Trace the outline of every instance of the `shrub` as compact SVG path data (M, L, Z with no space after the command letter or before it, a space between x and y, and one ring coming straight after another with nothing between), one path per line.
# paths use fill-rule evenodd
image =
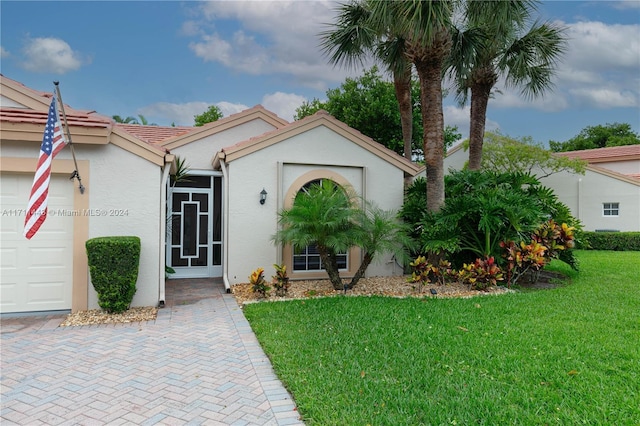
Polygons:
M265 297L268 295L270 288L267 283L264 277L264 269L260 267L253 271L249 278L251 285L252 283L252 288L253 292L257 293L263 297Z
M581 249L601 250L628 251L640 251L640 232L585 232L583 234L583 241L577 245Z
M136 284L138 273L141 245L139 238L134 236L114 236L112 237L100 237L91 239L86 242L86 247L92 284L98 295L98 305L108 313L119 313L127 310L130 306L136 291Z
M456 266L473 263L475 259L493 257L502 263L500 242L529 240L532 234L549 218L579 230L581 225L571 214L567 206L560 202L552 190L541 185L535 176L517 172L501 173L490 171L472 171L464 170L453 172L445 177L445 204L438 213L430 214L421 209L426 191L424 179L417 179L407 190L404 205L400 212L403 219L412 226L414 236L419 239L422 252L433 253L443 253ZM563 250L557 257L575 267L571 250Z
M286 265L282 264L283 265L274 264L273 266L276 272L276 275L272 276L272 283L276 291L276 295L280 296L284 296L288 292L289 286L289 278L286 269Z
M470 285L471 288L477 290L486 290L489 286L493 286L497 285L497 281L503 281L503 275L501 270L495 262L494 257L489 257L484 259L477 258L474 263L463 265L458 274L459 278L462 283Z

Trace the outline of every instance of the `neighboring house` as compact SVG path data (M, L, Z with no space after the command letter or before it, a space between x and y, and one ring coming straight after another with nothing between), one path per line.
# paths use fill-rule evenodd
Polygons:
M580 220L587 231L640 231L640 144L631 146L606 148L562 153L556 154L576 158L580 158L589 162L584 175L565 172L556 173L540 179L542 184L554 190L559 199L570 208L573 215ZM449 150L445 162L445 169L461 170L468 160L468 152L464 150L461 144Z
M329 179L351 188L384 209L399 209L402 205L404 179L416 175L419 167L322 111L292 124L259 106L199 127L168 127L119 124L96 113L65 108L85 192L81 195L76 182L68 179L75 167L68 146L53 161L49 200L49 216L31 241L23 237L24 217L52 94L32 90L9 78L0 75L0 193L1 223L0 312L16 312L97 309L97 296L90 283L85 247L88 238L117 235L137 235L142 241L140 268L133 306L164 305L165 263L176 270L174 277L222 277L227 288L236 283L247 282L252 269L265 267L267 277L273 263L286 263L292 279L327 278L319 266L319 256L311 249L293 253L290 247L275 246L271 240L278 228L278 211L291 205L297 192L318 179ZM369 267L368 276L403 274L389 255ZM183 158L191 171L187 180L170 187L168 181L177 156ZM343 255L343 276L350 277L359 264L361 253L355 249ZM260 200L263 191L267 193L263 205Z

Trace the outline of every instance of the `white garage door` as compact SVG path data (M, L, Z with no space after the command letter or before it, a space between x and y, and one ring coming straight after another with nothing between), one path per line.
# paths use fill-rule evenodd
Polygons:
M52 176L49 192L49 215L35 236L29 241L23 236L24 218L33 178L32 174L21 174L1 173L0 178L0 222L0 313L62 310L71 310L73 263L73 216L60 214L63 211L72 212L74 189L73 183L65 176Z

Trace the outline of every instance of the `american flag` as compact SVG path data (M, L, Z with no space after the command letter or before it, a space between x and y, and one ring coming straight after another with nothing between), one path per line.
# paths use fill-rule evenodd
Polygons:
M38 161L26 214L25 221L24 234L27 239L31 239L36 233L46 218L47 214L47 204L52 160L66 145L56 106L56 99L53 95L49 110L47 122L45 128Z

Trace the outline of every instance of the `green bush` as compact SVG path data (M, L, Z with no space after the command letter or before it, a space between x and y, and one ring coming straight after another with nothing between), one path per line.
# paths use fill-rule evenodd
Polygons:
M114 236L110 237L100 237L91 239L86 242L86 247L92 284L98 295L98 304L104 310L110 313L121 313L129 308L136 290L136 284L138 273L141 245L139 237L131 236Z
M640 232L585 232L583 234L583 241L579 244L579 248L585 249L598 250L631 251L640 251Z

